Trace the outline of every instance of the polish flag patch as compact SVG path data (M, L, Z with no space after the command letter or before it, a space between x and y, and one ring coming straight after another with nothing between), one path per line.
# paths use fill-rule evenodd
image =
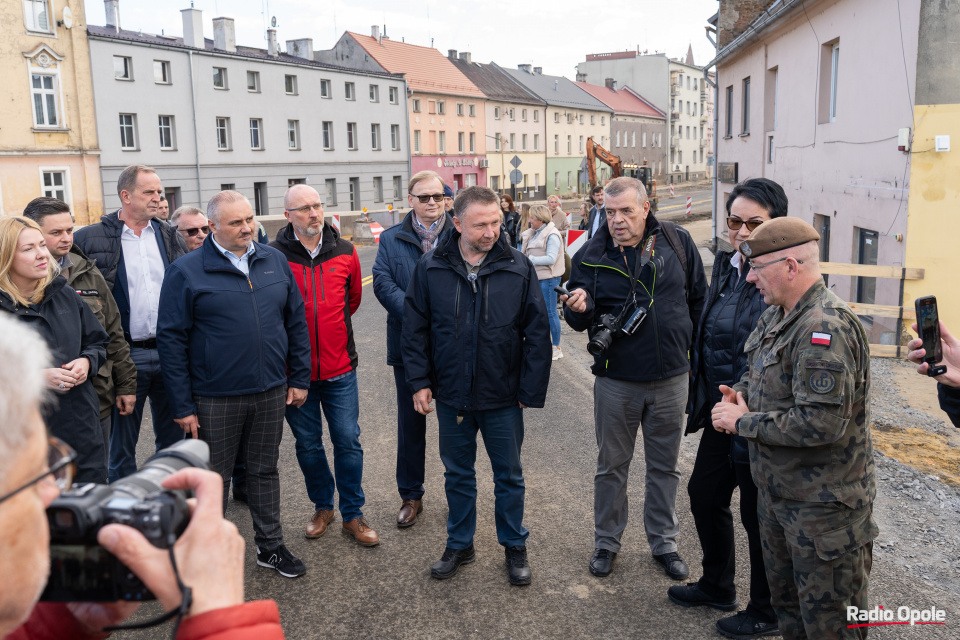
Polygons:
M811 343L813 345L830 346L832 337L831 334L817 332L812 332Z

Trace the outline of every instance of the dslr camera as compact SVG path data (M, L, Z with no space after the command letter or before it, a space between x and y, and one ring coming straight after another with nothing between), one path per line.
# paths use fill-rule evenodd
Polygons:
M141 470L110 485L90 483L75 486L53 501L47 510L51 539L50 555L51 559L50 576L40 600L59 602L111 602L119 600L142 601L156 599L138 577L97 542L97 533L105 525L115 523L125 524L139 530L155 547L169 549L186 528L190 518L187 491L164 490L161 485L165 478L186 467L209 468L209 448L206 442L196 439L186 439L158 452L146 462Z
M591 338L586 348L590 354L596 357L602 356L615 340L623 336L632 335L643 322L647 315L647 310L637 305L635 300L630 300L624 306L620 314L616 316L612 314L603 314L591 330Z

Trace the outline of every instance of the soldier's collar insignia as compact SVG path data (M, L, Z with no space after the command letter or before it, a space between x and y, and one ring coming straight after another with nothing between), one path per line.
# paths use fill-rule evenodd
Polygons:
M818 332L813 332L811 338L811 344L816 345L828 347L830 346L832 338L831 334Z

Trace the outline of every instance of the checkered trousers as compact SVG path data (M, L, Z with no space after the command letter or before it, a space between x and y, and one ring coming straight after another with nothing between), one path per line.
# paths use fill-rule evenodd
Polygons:
M263 549L272 549L283 543L280 519L280 486L278 469L279 447L282 436L286 397L286 384L260 393L221 397L195 396L200 439L208 443L210 450L210 468L221 475L224 484L223 509L226 510L229 486L237 456L244 455L246 464L248 503L253 521L256 544Z

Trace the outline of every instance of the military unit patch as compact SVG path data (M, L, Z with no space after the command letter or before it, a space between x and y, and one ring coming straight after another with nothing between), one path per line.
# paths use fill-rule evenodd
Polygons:
M820 395L825 395L830 393L836 386L837 382L834 374L825 370L818 370L811 374L809 381L809 386L812 391Z
M818 332L812 332L811 343L813 345L825 346L829 347L831 343L832 336L830 334Z

